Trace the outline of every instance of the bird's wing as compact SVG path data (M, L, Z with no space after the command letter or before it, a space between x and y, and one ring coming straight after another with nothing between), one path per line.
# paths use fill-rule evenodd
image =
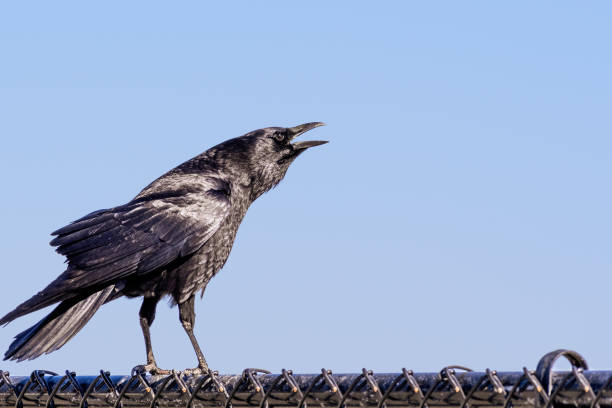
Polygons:
M220 179L208 177L204 182L195 183L187 182L180 184L172 183L170 187L162 185L142 193L134 200L126 205L93 213L53 233L56 237L51 243L59 253L66 256L71 268L83 271L84 284L88 286L117 280L132 274L145 274L166 265L199 249L217 230L230 211L229 185ZM78 277L74 275L72 285L81 287Z
M14 318L57 302L98 290L129 276L145 274L156 270L196 251L215 233L230 211L230 186L225 182L217 178L208 177L195 183L189 180L165 181L151 185L132 201L125 205L92 213L54 232L55 237L51 242L59 253L66 256L69 265L66 271L44 289L16 309Z

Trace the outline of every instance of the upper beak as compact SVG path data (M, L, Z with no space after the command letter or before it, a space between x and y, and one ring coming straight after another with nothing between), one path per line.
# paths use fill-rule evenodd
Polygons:
M322 122L310 122L290 128L287 128L287 132L290 140L292 140L302 134L308 131L317 127L326 125ZM305 141L301 142L297 142L292 144L294 149L301 150L311 147L328 143L328 141Z

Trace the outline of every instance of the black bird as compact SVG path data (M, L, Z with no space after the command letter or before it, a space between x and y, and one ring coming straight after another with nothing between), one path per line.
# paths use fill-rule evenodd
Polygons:
M59 303L49 314L32 327L17 335L3 358L21 361L35 358L58 349L80 331L102 305L120 297L144 297L139 314L146 347L147 363L140 368L155 374L167 373L157 366L152 349L149 329L154 319L157 302L164 296L171 296L171 302L178 305L180 320L194 348L199 366L189 372L205 372L208 367L193 332L195 316L194 301L196 293L204 290L209 281L222 268L228 257L239 226L251 203L282 180L291 163L308 148L326 143L322 141L291 142L300 134L324 124L318 121L289 128L273 127L257 130L224 142L174 168L147 186L131 201L123 205L93 212L52 233L55 237L51 242L57 252L67 257L68 268L45 288L0 319L0 324L5 324L19 317L54 304Z

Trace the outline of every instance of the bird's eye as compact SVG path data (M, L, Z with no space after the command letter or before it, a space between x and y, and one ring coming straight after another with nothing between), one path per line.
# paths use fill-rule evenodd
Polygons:
M273 135L274 139L280 142L284 141L285 137L284 133L280 131L276 131Z

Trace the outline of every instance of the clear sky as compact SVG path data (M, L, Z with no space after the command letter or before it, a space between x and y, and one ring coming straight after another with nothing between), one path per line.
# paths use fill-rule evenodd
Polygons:
M314 373L322 367L355 372L366 366L378 372L399 370L436 371L448 363L503 370L534 368L540 356L558 347L579 350L595 368L612 369L610 313L612 306L612 192L609 185L612 166L612 7L610 2L541 1L305 2L57 2L5 2L0 5L0 114L2 198L0 205L2 268L0 310L3 314L42 288L64 269L63 259L48 246L50 232L87 213L127 202L152 180L183 161L224 140L261 127L323 121L329 126L313 130L309 137L332 141L299 157L278 188L261 197L248 211L226 266L196 303L196 332L211 367L227 374L251 367ZM103 307L82 332L59 351L29 363L0 362L0 368L24 375L35 368L95 374L101 367L119 374L144 361L145 353L137 316L140 300L119 300ZM159 366L180 369L195 366L195 358L176 311L162 302L152 331ZM0 348L4 351L14 335L44 316L39 312L0 329Z

